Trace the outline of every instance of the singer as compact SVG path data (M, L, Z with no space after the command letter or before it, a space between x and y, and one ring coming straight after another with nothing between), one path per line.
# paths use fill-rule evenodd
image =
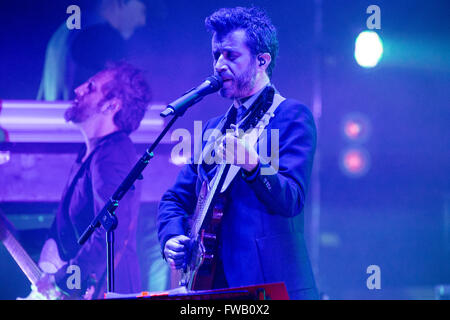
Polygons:
M159 237L164 258L173 269L179 269L185 274L193 270L191 257L196 254L197 245L192 241L192 222L187 221L201 206L205 198L213 192L217 193L214 215L221 218L217 228L212 227L200 238L206 246L208 241L215 240L215 248L204 260L205 271L199 272L191 288L208 289L197 282L209 276L209 289L284 282L287 288L290 299L318 299L318 294L304 239L304 218L303 214L316 144L316 130L313 116L307 107L294 100L283 98L271 82L278 50L278 43L276 31L268 16L261 9L237 7L220 9L205 19L206 28L212 33L212 53L214 64L214 72L222 78L224 84L218 93L233 103L225 115L209 120L204 130L217 128L225 134L214 150L240 169L224 193L214 190L214 181L220 174L219 165L193 162L182 168L173 187L164 194L160 202L158 219ZM245 142L241 136L225 131L236 124L244 128L251 128L268 110L272 110L274 115L266 125L266 130L279 130L279 169L263 175L262 168L270 169L270 165L261 157L254 146ZM236 158L249 159L243 163ZM209 137L204 137L205 144Z

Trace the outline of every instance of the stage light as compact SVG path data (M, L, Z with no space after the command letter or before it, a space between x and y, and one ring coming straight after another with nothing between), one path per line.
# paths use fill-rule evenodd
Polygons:
M375 67L380 60L383 54L383 45L381 40L377 33L373 31L362 31L358 36L355 42L355 49L354 56L358 64L363 67L368 68Z
M362 142L366 141L367 137L369 136L370 130L370 125L369 121L366 116L360 113L350 113L344 118L342 126L342 130L344 137L353 142Z
M10 151L6 151L0 151L0 165L4 164L9 162L11 157ZM4 129L0 127L0 143L9 141L9 137L8 132Z
M362 131L362 129L361 124L352 121L345 124L345 132L348 137L352 139L357 138L360 134Z
M369 168L369 157L368 153L364 150L360 148L352 148L347 150L341 155L340 164L341 169L347 176L354 177L360 177L368 172Z
M0 151L0 165L4 164L10 161L11 156L10 151Z

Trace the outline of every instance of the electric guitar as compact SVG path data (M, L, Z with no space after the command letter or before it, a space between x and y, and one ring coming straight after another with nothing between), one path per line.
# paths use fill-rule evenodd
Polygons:
M37 283L44 275L46 273L52 274L67 264L67 262L63 261L59 256L56 242L52 239L47 240L42 251L45 252L46 259L40 263L41 267L36 264L19 242L10 231L11 227L6 218L0 212L0 240L30 282L32 291L26 298L16 298L19 300L61 300L66 298L56 287L48 290L44 295L37 290ZM85 299L91 299L95 290L91 286L83 297Z
M220 190L230 166L229 164L221 164L215 176L214 181L210 190L208 190L208 183L204 180L198 198L196 210L190 222L189 238L191 239L188 251L187 265L181 273L180 282L180 286L185 286L188 291L193 290L206 290L212 288L216 265L216 258L218 230L223 215L224 197L218 194L217 190Z

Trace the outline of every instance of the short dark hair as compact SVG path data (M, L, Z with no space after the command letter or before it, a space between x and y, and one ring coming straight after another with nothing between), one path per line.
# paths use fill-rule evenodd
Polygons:
M266 70L269 78L271 78L279 48L276 29L267 14L261 8L253 7L248 8L242 7L234 8L222 8L216 11L205 19L205 25L208 31L215 33L219 36L225 36L230 32L239 29L245 29L247 37L247 45L252 53L255 57L261 53L269 53L271 56L271 62Z
M113 79L103 85L102 90L106 101L117 97L122 103L122 108L114 115L114 123L122 130L129 134L137 129L146 112L148 106L151 100L151 95L149 86L142 72L130 64L122 61L111 64L103 72L113 72Z

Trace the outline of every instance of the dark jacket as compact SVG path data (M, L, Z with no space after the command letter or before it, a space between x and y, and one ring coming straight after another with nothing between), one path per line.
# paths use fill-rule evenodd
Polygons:
M58 245L59 254L63 260L79 267L81 272L82 288L86 287L88 279L95 279L97 288L97 297L102 298L106 290L106 243L105 230L101 227L97 229L83 246L79 246L77 241L93 219L97 215L137 161L136 152L134 146L126 133L119 131L104 137L99 140L89 158L81 164L81 160L85 152L81 152L72 169L67 187L64 191L60 205L49 236L55 239ZM115 239L115 292L122 293L132 293L140 291L140 282L138 261L136 253L136 221L140 204L140 190L139 185L137 189L129 191L119 203L116 213L118 220L118 228L114 231ZM56 275L56 282L63 290L67 287L65 283L67 276L65 266Z

